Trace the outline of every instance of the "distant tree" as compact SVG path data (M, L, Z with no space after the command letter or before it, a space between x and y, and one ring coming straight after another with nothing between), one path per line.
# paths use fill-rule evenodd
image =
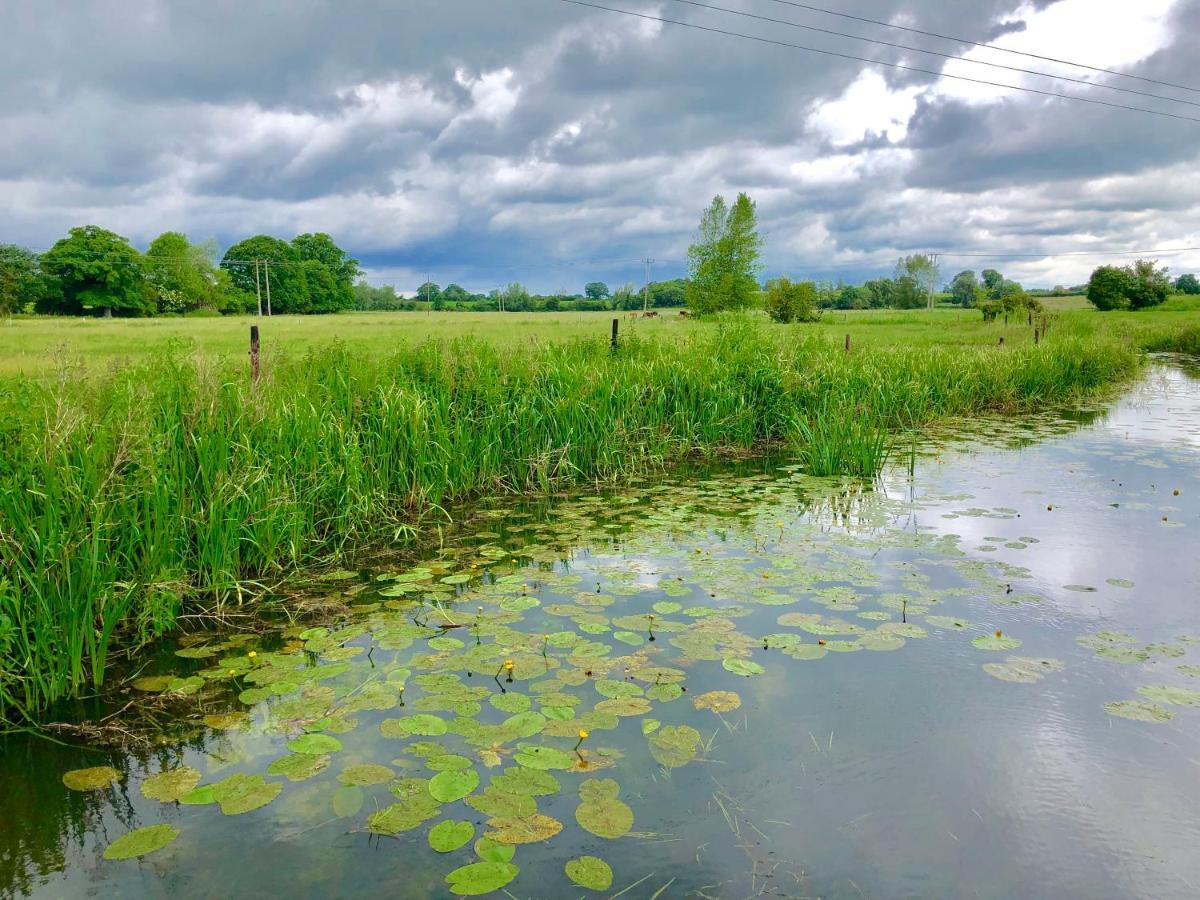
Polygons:
M1179 276L1175 283L1175 289L1180 293L1188 295L1196 295L1200 294L1200 279L1195 275L1190 273Z
M936 286L941 282L940 269L932 257L922 254L916 254L900 258L896 267L896 280L906 277L913 279L924 300L923 304L932 307ZM905 302L911 303L911 296L905 295ZM917 308L910 305L904 308Z
M442 300L447 303L458 304L472 301L472 296L466 289L455 283L450 283L441 293Z
M863 285L863 292L867 308L882 308L892 306L895 301L896 286L894 280L887 278L882 278L868 281Z
M981 274L983 285L990 299L999 299L999 289L1004 280L1003 275L995 269L984 269Z
M1130 268L1131 283L1130 304L1134 310L1155 306L1164 302L1171 292L1172 286L1166 267L1157 267L1157 260L1137 260Z
M105 229L90 225L70 229L68 237L58 241L41 259L42 269L60 281L61 289L51 311L68 314L99 311L109 317L115 312L127 315L140 315L152 312L153 307L146 284L142 256L125 238Z
M584 293L587 298L594 300L604 300L609 298L610 292L608 285L603 282L590 282L585 286Z
M757 277L762 240L758 233L755 204L742 192L730 209L721 195L716 196L702 217L696 238L688 252L689 271L688 304L699 315L725 310L745 308L751 305L759 292Z
M307 276L298 252L290 243L267 235L257 235L237 243L227 249L220 265L229 275L231 281L237 289L251 295L261 293L263 310L267 312L269 278L270 312L277 314L310 312L310 300Z
M512 282L503 290L503 303L505 311L529 311L531 307L531 299L528 290L518 282Z
M432 304L441 294L441 288L435 283L430 281L422 284L417 290L416 295L418 300Z
M849 310L862 308L865 302L862 289L853 285L842 285L838 291L833 304L834 308L842 310Z
M146 276L158 313L187 312L201 309L222 310L228 304L231 284L214 262L216 251L215 243L193 244L180 232L169 231L160 235L152 241L145 255Z
M609 307L623 310L640 308L641 304L632 282L627 282L616 289L609 301L588 299L592 309L604 309Z
M1111 266L1100 266L1093 272L1087 286L1087 298L1098 310L1105 311L1126 309L1130 308L1131 277L1127 268Z
M792 282L787 276L767 281L764 297L764 309L774 321L782 323L819 321L820 313L817 307L817 292L812 282Z
M977 289L980 285L973 270L963 270L950 282L949 292L956 303L965 308L975 306Z
M654 308L669 308L686 306L687 300L687 281L683 278L651 283L649 287L651 304Z
M12 315L30 308L41 311L53 306L61 291L56 279L43 270L41 258L33 251L11 244L0 245L0 315Z
M358 260L352 258L325 233L298 234L291 243L304 269L308 284L309 296L306 311L316 313L336 312L354 307L353 283L360 273ZM317 267L325 271L318 272Z
M898 277L893 281L892 306L901 309L917 309L927 305L927 297L921 285L914 276L905 274Z
M378 287L370 285L365 279L357 282L354 286L355 308L362 311L381 310L394 310L403 308L403 302L396 292L394 286L386 285Z

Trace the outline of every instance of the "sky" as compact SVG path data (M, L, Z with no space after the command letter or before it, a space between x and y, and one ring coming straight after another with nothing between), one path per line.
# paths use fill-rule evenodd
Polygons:
M1109 251L1200 247L1200 123L937 77L944 72L1200 118L1200 93L838 18L776 0L702 0L713 10L675 0L592 0L622 10L929 70L914 72L550 0L103 0L53 4L0 0L0 240L45 250L72 226L98 223L145 247L160 231L177 230L224 247L249 235L326 231L362 262L368 280L410 291L427 278L481 292L517 280L536 291L579 292L586 281L642 282L647 257L655 279L680 276L701 212L714 195L747 192L756 202L764 238L763 275L860 280L888 273L902 253L939 252L943 275L991 266L1031 287L1081 283ZM812 0L824 8L1200 89L1194 35L1200 32L1200 0ZM947 58L805 30L781 21L935 50ZM1200 251L1157 255L1173 272L1200 271ZM1081 84L979 65L980 60L1085 80ZM1112 91L1101 84L1176 98L1186 103ZM781 20L754 20L728 10Z

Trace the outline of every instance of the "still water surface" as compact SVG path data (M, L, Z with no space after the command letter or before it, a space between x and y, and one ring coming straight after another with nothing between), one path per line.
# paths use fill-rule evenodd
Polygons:
M438 549L414 559L379 554L306 590L307 617L268 635L199 634L149 660L108 708L142 696L179 739L125 750L65 748L43 740L9 739L0 756L0 893L53 897L428 897L475 891L520 898L623 897L1194 897L1200 895L1200 668L1200 371L1175 363L1155 368L1143 384L1111 409L964 424L903 453L875 490L809 478L779 459L683 473L613 492L474 506ZM105 849L126 834L154 825L162 847L136 859L105 859ZM105 765L97 790L68 790L64 774ZM563 866L593 856L610 866L571 867L592 889L571 882Z

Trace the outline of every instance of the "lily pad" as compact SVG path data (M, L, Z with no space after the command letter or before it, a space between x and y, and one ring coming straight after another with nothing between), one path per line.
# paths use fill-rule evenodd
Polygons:
M517 766L508 768L501 773L492 777L491 784L501 790L520 795L535 796L544 796L558 793L561 789L561 785L557 779L547 771Z
M514 793L497 788L494 784L489 784L481 794L473 794L465 799L468 806L490 817L520 817L534 815L537 811L536 802L532 796Z
M124 860L141 857L161 849L175 840L179 835L178 829L169 824L158 824L137 829L124 835L108 845L103 854L104 858L110 860Z
M488 821L489 830L485 836L498 843L510 845L535 843L547 840L559 833L563 827L561 821L545 815L535 814L530 816L518 817L496 817Z
M69 771L62 776L62 782L68 789L76 791L92 791L101 790L121 780L122 776L116 769L108 766L101 766Z
M435 715L424 713L419 713L403 718L384 719L380 724L380 731L383 737L390 738L403 738L415 735L426 736L440 736L447 733L447 724L445 720Z
M523 744L514 756L514 761L520 765L528 768L541 770L564 769L571 769L576 759L565 751L543 746Z
M360 787L353 785L341 786L334 794L332 800L332 805L335 815L341 818L345 818L357 815L361 809L365 800L365 793Z
M604 891L611 887L613 880L613 873L611 867L603 860L593 856L584 856L570 860L564 866L565 873L571 881L580 886L591 890Z
M527 695L509 691L503 694L493 693L488 698L489 703L498 710L512 714L522 713L530 709L531 701Z
M431 848L437 852L446 853L456 851L474 839L475 827L470 821L443 820L431 829L428 837Z
M701 737L698 731L690 726L666 726L649 737L649 747L651 754L660 764L668 768L681 767L695 759L701 744Z
M1200 705L1200 691L1184 688L1170 686L1163 684L1159 684L1141 687L1137 689L1138 693L1150 700L1175 705L1182 705L1195 706Z
M368 786L388 783L396 776L393 770L387 766L378 764L361 764L345 768L338 776L338 781L344 786Z
M1112 702L1105 704L1105 709L1109 714L1137 721L1155 723L1164 723L1170 721L1173 717L1173 712L1155 703L1144 700L1130 700L1128 701Z
M432 778L429 784L429 792L432 797L442 803L449 803L462 799L473 792L479 786L480 777L473 768L463 770L448 770L440 772Z
M725 669L735 674L747 677L764 674L765 670L761 665L752 661L738 658L727 657L723 660L722 664Z
M481 837L474 845L475 851L482 861L497 862L510 862L515 854L515 846L500 844L486 837Z
M342 751L342 744L338 739L326 734L310 733L301 735L288 742L287 746L293 753L308 754L325 754L338 752Z
M195 788L201 780L201 773L193 768L185 766L172 770L164 771L147 778L142 782L140 789L144 797L162 802L176 802Z
M267 774L286 777L290 781L302 781L315 776L326 769L330 765L331 758L329 754L293 753L272 761L267 768Z
M1007 635L1000 635L991 634L980 636L973 639L972 643L975 647L986 650L1012 650L1020 647L1022 642L1020 640Z
M476 896L490 893L506 886L517 876L520 868L508 862L484 861L467 865L450 872L446 877L446 881L452 893L462 896Z
M238 773L211 785L213 799L217 802L225 815L239 815L262 807L273 801L282 790L282 784L278 782L266 782L262 775L247 775Z
M579 825L587 831L600 837L615 839L627 834L632 828L634 821L634 811L619 798L619 783L611 779L591 779L580 785L581 804L576 808L576 818Z
M986 673L1000 680L1017 683L1036 683L1048 674L1060 671L1065 667L1061 661L1054 659L1039 659L1011 656L1003 663L987 663L982 668Z
M716 713L730 712L739 708L742 704L741 698L737 693L729 691L711 691L693 697L693 705L698 710L706 709Z

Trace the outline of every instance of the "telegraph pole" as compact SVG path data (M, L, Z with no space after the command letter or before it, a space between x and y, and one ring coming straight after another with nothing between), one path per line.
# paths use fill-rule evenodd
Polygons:
M262 296L260 277L259 272L261 260L256 258L254 261L256 285L256 291L258 311L258 316L261 317L263 313Z
M939 254L931 252L928 256L930 263L930 278L928 302L928 308L931 312L934 308L934 291L936 278L937 262Z
M656 260L650 258L646 258L643 260L645 267L644 305L643 308L643 313L648 312L649 294L649 290L652 266Z
M265 275L265 279L267 302L267 316L272 317L270 280L269 275L269 260L264 259L263 264Z

